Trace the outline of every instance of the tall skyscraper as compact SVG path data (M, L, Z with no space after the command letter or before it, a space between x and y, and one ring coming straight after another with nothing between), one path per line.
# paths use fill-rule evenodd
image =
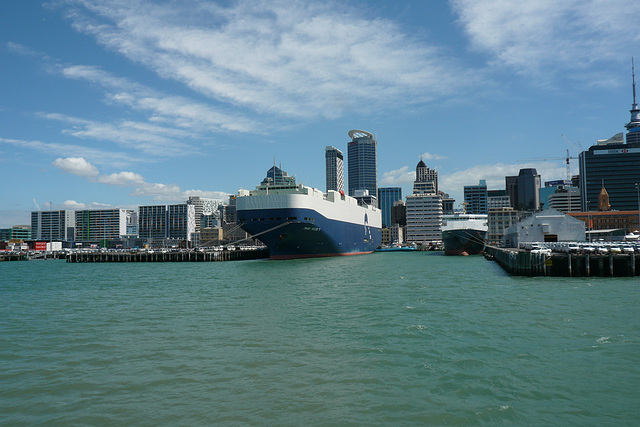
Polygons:
M391 227L392 223L391 218L391 212L395 202L402 199L402 191L401 187L382 187L378 189L378 205L381 210L382 214L382 224L383 228L387 228Z
M520 169L517 180L518 204L517 210L536 211L540 209L540 197L539 193L541 185L541 177L535 168L526 168L524 169Z
M640 109L636 101L635 74L634 70L633 57L632 59L632 85L633 97L632 108L630 111L631 115L631 119L629 123L625 125L628 132L626 136L626 140L627 144L636 143L640 143Z
M598 206L601 189L605 186L609 197L610 209L620 211L638 209L638 202L635 184L640 182L640 110L636 102L635 79L634 67L632 61L632 77L633 99L630 122L625 125L628 132L626 136L626 143L623 143L617 135L606 140L598 140L597 144L579 154L581 210L586 211L595 211Z
M438 194L438 175L437 171L428 168L424 162L421 159L416 166L416 178L414 182L413 190L413 194Z
M344 163L342 151L332 146L327 146L325 149L326 171L326 190L344 191L344 168L343 163Z
M377 141L371 133L361 130L351 130L348 134L352 140L348 144L348 177L349 195L353 197L358 190L367 190L371 196L377 196Z

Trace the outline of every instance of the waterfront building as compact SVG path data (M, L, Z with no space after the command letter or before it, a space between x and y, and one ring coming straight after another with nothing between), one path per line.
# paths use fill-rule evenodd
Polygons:
M402 200L402 191L401 187L382 187L378 189L378 205L381 211L382 215L382 227L387 228L391 227L392 223L392 217L391 212L395 202Z
M116 209L90 210L79 210L75 212L75 242L102 242L101 246L107 246L106 241L120 239L127 235L127 221L135 211L123 209Z
M407 223L406 228L406 241L412 243L422 243L422 244L441 241L442 209L442 201L439 194L413 194L406 197L406 219Z
M507 194L505 190L487 190L487 210L498 208L507 207L511 207L510 198Z
M371 133L361 130L351 130L348 134L352 139L348 144L348 195L354 197L357 190L368 190L370 195L377 195L377 142L375 138Z
M71 210L61 210L51 211L31 211L31 239L54 241L52 240L65 241L73 241L75 237L76 217L76 212Z
M190 196L186 203L194 206L195 216L195 231L197 232L204 228L202 224L203 217L209 217L204 220L212 221L211 216L217 214L219 205L223 203L219 200L210 198L205 198L197 196Z
M190 204L185 203L174 205L161 205L139 206L139 237L148 241L154 246L161 244L164 245L164 241L168 239L176 241L191 241L191 234L195 232L195 206Z
M416 176L413 188L413 194L439 194L438 181L438 175L437 171L428 168L424 162L421 159L416 166Z
M478 185L468 186L464 186L464 199L466 208L465 209L467 214L482 214L486 215L488 213L487 200L488 194L487 189L486 180L480 180Z
M639 214L638 210L630 210L628 211L604 211L582 212L570 212L569 215L585 223L588 230L593 231L593 235L604 234L611 231L620 230L619 235L623 236L632 232L640 229L639 220Z
M532 242L576 242L585 241L585 224L581 221L575 218L554 209L547 209L543 211L535 213L519 222L511 226L504 231L503 243L505 247L518 247L519 243Z
M31 239L31 227L27 225L16 225L10 228L0 229L0 241L19 240L27 240Z
M344 160L342 151L332 146L327 146L325 149L326 175L326 191L332 190L340 192L344 190Z
M537 172L535 168L525 168L520 170L517 178L518 210L527 211L538 211L540 208L540 195L539 193L541 185L541 177Z
M521 217L519 211L515 210L511 206L496 207L488 209L488 226L487 241L493 245L498 245L502 243L505 230L520 221Z
M547 203L546 205L549 207L565 213L570 212L577 212L581 210L581 204L579 188L571 186L558 186L555 191L548 196Z

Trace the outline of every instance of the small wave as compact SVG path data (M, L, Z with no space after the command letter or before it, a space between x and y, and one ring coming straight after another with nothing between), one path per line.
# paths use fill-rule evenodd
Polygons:
M606 344L610 343L610 337L601 337L595 341L599 344Z

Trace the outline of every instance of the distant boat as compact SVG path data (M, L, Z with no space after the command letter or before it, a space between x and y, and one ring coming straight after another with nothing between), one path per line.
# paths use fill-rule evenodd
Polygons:
M443 223L442 228L442 238L445 255L466 255L483 254L486 243L486 235L488 230L487 219L488 215L459 213L451 215L443 215L442 219Z
M383 245L377 249L376 248L376 252L387 252L408 251L415 251L417 250L416 246L412 245L401 245L396 244L392 245Z
M376 207L365 205L359 205L357 200L344 194L344 192L330 191L324 193L317 189L292 182L275 185L264 182L253 191L241 190L236 199L238 223L245 231L261 241L268 247L271 259L283 259L351 255L371 253L381 244L381 211Z

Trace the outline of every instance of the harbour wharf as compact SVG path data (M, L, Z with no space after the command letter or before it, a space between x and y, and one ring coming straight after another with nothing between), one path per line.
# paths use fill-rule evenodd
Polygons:
M269 258L269 250L266 248L253 248L249 249L206 251L172 251L164 252L160 251L146 252L130 252L126 251L108 252L79 252L69 253L66 257L66 261L70 263L95 262L204 262L225 261L248 260Z
M583 252L566 253L541 250L532 250L513 248L499 248L492 246L488 246L485 250L485 257L495 261L506 271L511 275L533 276L584 277L596 276L605 277L626 277L640 275L640 256L634 252L628 253L610 253L606 254Z

